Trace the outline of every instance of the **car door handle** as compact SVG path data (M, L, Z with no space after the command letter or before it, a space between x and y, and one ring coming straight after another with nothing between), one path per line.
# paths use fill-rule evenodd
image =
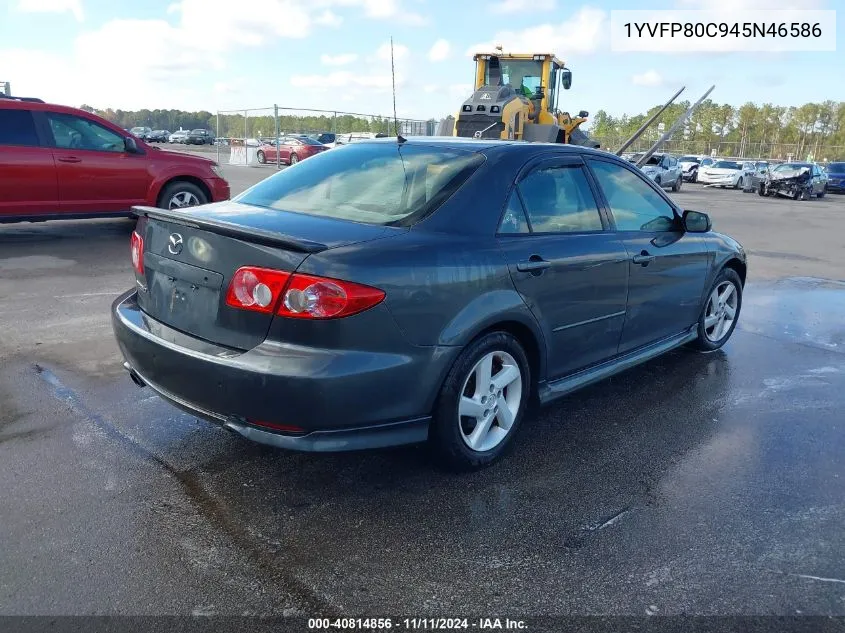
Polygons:
M650 255L647 251L643 250L640 254L633 256L632 261L636 264L641 264L642 266L646 266L655 259L655 255Z
M538 256L534 255L528 260L517 262L517 270L521 272L540 272L552 266L552 262L545 260Z
M68 163L77 163L81 162L82 159L74 156L69 156L67 157L58 157L57 160L61 162Z

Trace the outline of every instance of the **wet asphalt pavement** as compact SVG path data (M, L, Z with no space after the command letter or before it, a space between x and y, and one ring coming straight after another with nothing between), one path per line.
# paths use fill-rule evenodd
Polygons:
M530 418L515 449L505 461L477 474L454 476L437 471L420 447L334 455L295 454L255 445L167 406L126 377L110 328L108 306L131 282L127 220L0 226L0 614L353 614L366 615L711 614L845 614L845 248L845 196L797 203L690 185L677 195L686 207L710 211L716 228L740 238L750 255L749 279L738 329L723 350L707 355L680 350L566 398ZM243 188L273 168L229 168L235 191Z

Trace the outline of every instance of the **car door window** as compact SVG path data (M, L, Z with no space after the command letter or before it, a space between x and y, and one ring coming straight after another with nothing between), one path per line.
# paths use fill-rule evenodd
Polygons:
M512 234L529 233L530 229L528 223L523 206L515 188L509 198L507 207L500 223L499 229L499 233L506 234Z
M0 109L0 145L13 146L27 146L32 147L39 146L39 142L32 114L28 110L10 109Z
M616 223L617 229L621 231L672 231L676 226L674 210L642 177L624 167L606 161L588 160L604 193Z
M600 213L582 167L578 165L538 169L528 175L518 186L533 233L565 233L599 231L603 230Z
M46 113L53 133L56 147L64 149L75 149L114 152L123 152L125 148L124 140L120 135L87 119L71 115L56 113Z

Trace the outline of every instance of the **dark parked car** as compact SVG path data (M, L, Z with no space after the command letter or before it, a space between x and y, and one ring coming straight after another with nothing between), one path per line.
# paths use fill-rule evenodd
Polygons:
M189 132L185 140L185 144L192 144L201 145L214 143L214 136L208 129L194 129Z
M833 162L828 164L825 171L826 171L828 177L827 190L831 192L841 193L845 193L845 162Z
M781 164L769 170L759 185L757 190L760 196L779 196L792 198L796 200L806 200L813 196L820 198L825 196L828 185L828 176L817 164L805 162L794 162Z
M170 134L169 130L153 130L147 137L147 142L156 142L161 143L168 142Z
M543 404L687 343L707 352L722 347L737 325L746 273L746 255L737 241L713 231L707 214L682 209L635 166L608 153L572 145L424 138L399 143L394 139L363 141L325 152L278 173L228 202L181 211L138 208L139 220L132 237L133 287L111 306L114 331L131 377L176 405L255 441L303 451L349 450L427 441L452 466L465 469L493 463L511 444L533 396ZM644 396L653 396L653 386L643 385Z

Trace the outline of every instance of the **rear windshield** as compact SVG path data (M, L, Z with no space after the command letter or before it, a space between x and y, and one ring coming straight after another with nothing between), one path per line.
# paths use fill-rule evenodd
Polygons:
M719 168L737 170L743 169L740 163L732 161L718 161L712 166L715 168Z
M432 211L449 198L484 161L483 155L456 149L409 145L403 146L393 143L361 143L318 154L259 183L236 198L237 202L273 209L379 225L403 226L412 224Z

